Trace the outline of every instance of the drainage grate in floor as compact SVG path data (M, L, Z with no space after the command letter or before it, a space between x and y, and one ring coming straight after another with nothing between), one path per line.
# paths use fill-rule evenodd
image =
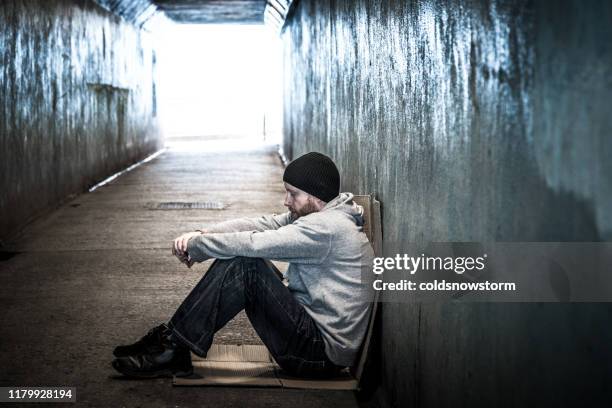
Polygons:
M215 210L224 210L227 206L220 202L162 202L160 203L150 203L146 206L150 209L161 210L188 210L192 209Z

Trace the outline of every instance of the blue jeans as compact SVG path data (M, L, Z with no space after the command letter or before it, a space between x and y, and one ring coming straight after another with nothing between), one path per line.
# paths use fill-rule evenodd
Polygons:
M214 333L219 330L238 313L244 309L255 330L281 368L293 376L316 378L323 378L335 375L341 368L329 360L326 354L322 336L314 321L281 280L274 267L269 261L259 258L236 257L228 260L215 260L209 269L176 311L168 324L175 338L203 358L212 344Z

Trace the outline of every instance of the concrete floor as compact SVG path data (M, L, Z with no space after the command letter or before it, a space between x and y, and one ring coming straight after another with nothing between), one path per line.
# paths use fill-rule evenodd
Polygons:
M18 254L0 264L0 386L70 386L77 387L77 406L176 407L212 406L217 407L265 406L270 407L342 407L357 406L352 392L311 391L245 388L188 388L172 387L170 379L130 380L116 378L110 364L114 345L134 342L151 327L167 320L203 274L210 263L200 264L189 270L170 254L170 244L176 236L219 220L283 211L282 167L273 147L223 149L213 142L204 147L176 144L163 154L90 193L80 195L27 227L9 246ZM216 342L238 344L260 344L259 340L243 312L216 335ZM228 206L222 210L151 210L160 202L183 202L216 202Z

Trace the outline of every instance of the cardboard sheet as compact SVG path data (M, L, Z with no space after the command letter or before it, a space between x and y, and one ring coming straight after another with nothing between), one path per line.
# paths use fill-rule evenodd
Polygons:
M189 377L175 377L173 384L179 386L237 386L260 387L276 387L310 389L352 390L357 388L357 382L347 370L335 378L323 380L306 379L289 376L276 364L265 346L251 345L227 345L213 344L209 351L206 360L192 354L192 362L194 366L194 374Z

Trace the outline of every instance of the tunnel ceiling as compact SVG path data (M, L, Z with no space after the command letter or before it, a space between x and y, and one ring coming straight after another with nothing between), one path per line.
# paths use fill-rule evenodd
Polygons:
M170 19L178 23L207 24L264 24L264 13L271 14L275 20L283 20L289 8L290 0L94 0L97 4L135 24L141 26L153 17L161 12ZM266 4L269 9L266 13Z
M164 11L167 17L179 23L229 23L252 24L264 24L264 12L266 5L266 0L154 0L155 5L157 5L159 10Z

